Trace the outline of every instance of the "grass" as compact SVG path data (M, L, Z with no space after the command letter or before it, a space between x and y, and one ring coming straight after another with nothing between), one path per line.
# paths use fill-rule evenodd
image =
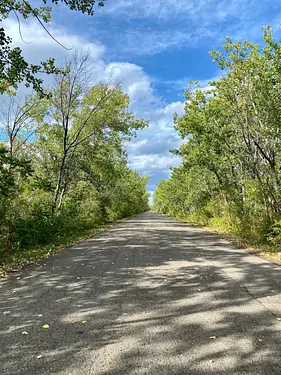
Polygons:
M220 229L213 227L203 227L204 230L211 232L231 242L236 246L245 249L251 253L261 256L277 264L281 264L281 250L280 246L274 245L266 242L262 243L255 243L255 241L252 241L240 236L233 233L228 230Z
M130 219L133 215L128 217L127 217L116 220L112 222L105 223L89 229L80 230L79 232L66 233L65 236L62 236L56 239L55 243L44 245L6 252L0 252L0 278L5 276L9 273L18 271L27 265L36 263L38 260L47 258L63 250L67 247L84 241L103 231L116 224Z
M223 225L213 225L205 226L189 220L177 217L176 220L180 221L193 226L198 227L203 230L214 234L219 236L229 241L238 247L243 248L253 254L261 256L274 263L281 264L281 246L275 245L268 242L259 242L253 239L244 237L231 231L230 227L223 227Z
M46 258L63 250L68 246L84 241L89 238L96 234L105 230L113 224L109 223L90 229L86 229L79 233L75 233L67 234L56 241L56 243L45 245L41 245L24 249L6 252L0 252L0 277L4 277L8 273L17 271L29 264L36 263L38 260Z

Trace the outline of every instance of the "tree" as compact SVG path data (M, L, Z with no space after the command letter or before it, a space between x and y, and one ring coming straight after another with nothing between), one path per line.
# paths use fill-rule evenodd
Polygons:
M0 131L6 142L9 152L11 158L16 157L21 158L23 155L23 149L34 135L36 128L36 121L34 121L35 116L38 120L42 119L44 113L43 102L40 102L31 96L27 96L24 101L19 97L15 97L6 97L0 105L0 118L2 118L3 129Z
M60 208L64 196L72 180L81 155L85 155L85 151L94 149L100 145L111 144L119 147L120 142L131 137L136 129L140 129L147 125L147 121L135 119L132 113L128 111L129 97L123 93L119 85L97 84L89 88L87 84L89 77L88 55L79 56L75 54L73 58L67 65L66 74L57 74L51 97L44 99L46 110L45 115L46 123L41 123L36 132L38 148L38 157L45 161L46 171L45 178L53 183L53 211ZM50 180L50 176L55 177Z
M219 80L209 83L211 89L207 91L192 86L185 93L186 100L184 116L175 117L175 128L186 142L175 152L182 158L182 166L174 171L169 181L159 184L155 196L155 205L157 209L164 209L168 214L192 218L204 223L220 222L245 235L260 238L270 232L272 223L279 220L281 212L281 177L280 173L281 159L280 122L281 118L280 102L281 86L281 51L280 42L275 39L269 26L263 29L264 46L255 45L247 41L235 43L228 37L222 51L211 51L213 59L225 73Z
M0 29L0 94L7 93L13 93L13 89L18 89L18 84L24 81L26 87L32 87L41 97L45 94L42 86L43 80L37 76L42 72L49 74L59 73L60 70L55 66L54 59L52 58L38 65L29 63L25 60L19 47L12 47L12 39L6 34L5 30L2 26ZM51 18L51 7L46 5L49 3L56 5L60 2L64 3L69 9L92 15L94 14L94 10L96 5L100 7L104 5L104 1L86 0L41 0L42 7L33 7L29 1L25 0L5 0L0 3L0 22L14 14L19 23L19 31L20 29L20 16L24 19L31 18L35 18L51 38L55 39L46 28L46 24L50 22Z

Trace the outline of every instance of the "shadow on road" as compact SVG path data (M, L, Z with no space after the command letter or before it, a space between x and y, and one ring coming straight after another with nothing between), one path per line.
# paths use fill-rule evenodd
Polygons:
M91 374L98 375L173 374L177 375L230 374L281 374L281 321L277 320L281 315L281 283L280 268L231 245L226 241L196 228L192 228L157 214L149 212L122 223L82 244L73 247L49 259L27 268L20 275L14 275L0 283L0 364L1 374ZM42 329L43 324L49 324L49 329Z

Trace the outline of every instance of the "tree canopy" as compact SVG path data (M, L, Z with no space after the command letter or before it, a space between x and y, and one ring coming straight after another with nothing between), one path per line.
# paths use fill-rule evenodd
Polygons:
M17 251L30 246L49 244L59 244L70 235L75 237L104 223L141 212L148 209L147 176L141 176L129 167L126 151L126 146L138 131L149 125L147 121L135 117L134 113L129 110L129 97L124 93L119 85L111 85L100 83L88 85L90 70L86 55L75 55L67 64L68 69L54 77L51 95L40 98L36 92L26 98L24 103L13 97L6 98L6 104L0 107L4 127L0 143L0 254Z
M13 46L12 39L6 32L3 26L0 29L0 94L7 93L13 93L21 82L25 82L25 87L31 87L42 96L44 95L43 86L43 79L38 77L38 73L43 72L47 74L52 74L60 72L51 56L48 61L43 61L39 64L32 64L25 60L21 50L18 46ZM0 2L0 21L2 22L9 17L14 16L17 20L20 26L21 19L26 19L31 18L35 19L50 37L54 38L45 26L51 21L51 4L56 5L63 2L70 10L78 11L92 16L96 7L102 7L106 1L84 0L39 0L43 6L37 7L33 7L30 1L24 0L6 0Z
M281 87L281 42L274 37L270 27L264 27L263 32L264 42L263 46L246 41L236 43L228 37L222 51L211 51L212 58L224 72L221 78L210 83L207 90L193 85L185 93L186 100L184 116L175 117L175 128L185 142L176 152L182 160L182 166L174 169L170 180L161 182L155 194L154 204L157 210L176 216L184 217L204 224L219 225L257 240L270 239L280 242L280 234L276 234L276 227L280 226L281 202L281 177L280 173L281 155L280 121L281 117L280 101Z

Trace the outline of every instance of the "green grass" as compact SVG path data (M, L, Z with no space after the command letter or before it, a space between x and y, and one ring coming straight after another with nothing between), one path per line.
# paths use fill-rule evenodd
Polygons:
M218 236L222 237L231 242L236 246L245 249L251 253L264 257L269 260L276 263L281 264L281 246L271 244L267 242L260 242L260 243L253 239L248 239L231 232L229 230L220 228L212 227L203 227L204 230L211 232L218 235Z
M79 230L79 232L75 232L67 233L63 236L61 236L55 240L53 244L44 245L6 252L0 251L0 277L3 277L7 274L11 272L15 272L21 269L26 265L36 263L38 260L46 258L63 250L67 247L84 241L89 238L90 238L96 234L104 231L115 224L125 221L136 215L132 215L132 216L119 219L113 222L104 223L97 226L89 229Z
M58 239L56 239L55 243L44 245L6 252L0 252L0 277L4 276L8 273L17 271L22 268L28 264L36 263L38 260L46 258L63 250L68 246L81 242L91 237L96 234L105 230L113 224L108 222L108 224L104 224L94 228L88 229L83 230L78 233L74 233L76 232L66 234Z
M281 264L281 246L272 244L268 242L257 240L258 236L243 235L243 233L234 233L229 225L226 225L224 219L215 219L210 222L208 226L201 224L197 222L192 218L188 218L176 217L175 219L178 221L186 223L186 224L198 227L205 231L210 232L219 236L231 242L236 246L244 249L250 252L263 257L271 261L276 263Z

